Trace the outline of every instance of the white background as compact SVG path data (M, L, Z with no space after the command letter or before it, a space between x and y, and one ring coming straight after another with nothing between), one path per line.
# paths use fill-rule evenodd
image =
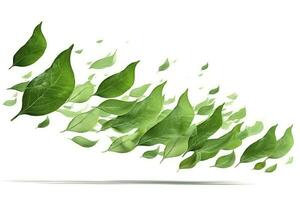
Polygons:
M190 88L190 99L195 104L205 98L208 89L220 85L219 99L232 92L237 92L239 96L236 109L246 105L248 113L246 121L250 124L257 120L263 120L267 127L279 122L278 137L282 135L285 128L294 123L295 146L291 154L295 157L293 165L285 165L287 157L278 161L278 170L272 174L268 174L251 170L253 165L242 165L237 168L223 170L208 167L213 164L213 160L200 164L194 169L177 172L177 167L180 159L169 159L159 164L160 159L148 160L139 158L145 149L140 148L128 154L102 153L110 143L104 133L86 135L92 138L99 138L100 142L94 148L88 149L80 148L67 139L71 137L73 133L60 133L69 121L57 113L50 115L51 123L47 129L37 130L36 126L44 117L21 116L11 123L10 119L20 110L20 94L18 105L13 107L0 106L1 131L0 146L0 199L115 199L119 198L132 199L185 199L189 198L218 199L279 199L294 198L298 196L299 165L298 158L300 98L299 94L300 6L298 1L265 1L259 0L245 1L237 0L217 1L213 0L207 1L140 1L127 0L91 1L36 1L30 0L22 1L10 0L0 2L0 45L0 99L1 103L13 96L14 92L5 89L22 80L21 76L32 70L35 76L48 68L57 54L74 42L76 49L84 48L82 55L73 54L72 61L78 83L84 82L89 74L96 72L98 77L93 82L99 85L105 73L111 74L122 68L131 61L141 60L137 73L136 86L150 82L158 83L162 79L169 79L165 92L168 97L182 92L186 87ZM92 181L115 180L171 180L194 181L235 181L251 184L234 186L190 185L125 185L16 183L11 180L69 180ZM15 68L8 70L15 52L29 37L33 29L41 21L43 21L43 31L48 41L48 47L44 56L35 64L27 68ZM116 65L110 69L94 71L88 70L87 62L101 57L118 49L118 57ZM157 74L157 68L167 57L177 61L165 72ZM203 77L199 79L200 66L208 62L210 67ZM101 101L94 96L90 104L95 105ZM254 137L245 143L254 142L259 137ZM98 39L103 39L104 43L96 44ZM236 152L240 156L242 149ZM202 91L198 87L206 87Z

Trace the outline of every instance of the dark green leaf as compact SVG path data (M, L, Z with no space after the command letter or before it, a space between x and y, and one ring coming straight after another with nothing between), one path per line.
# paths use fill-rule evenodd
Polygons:
M233 152L227 155L222 156L217 159L215 163L215 166L213 167L224 168L228 168L230 167L234 164L235 160L236 157L235 156L234 150Z
M277 168L277 164L275 164L269 167L265 170L266 173L270 173L274 172Z
M214 88L209 91L209 94L212 95L217 94L219 91L219 86L215 88Z
M71 140L77 144L83 147L88 148L93 147L98 141L99 140L95 141L92 141L88 139L84 138L86 137L79 136L75 136L77 137L73 137Z
M147 151L143 153L142 157L149 159L152 159L156 157L159 153L159 147L155 148L157 149Z
M286 155L290 150L293 147L294 141L292 133L292 126L286 130L284 134L276 143L276 147L272 153L269 157L269 158L276 159L280 158Z
M115 64L117 55L116 54L117 51L116 51L111 55L109 55L96 61L93 63L92 64L90 68L97 69L102 69L113 66Z
M159 71L164 71L168 69L170 65L170 63L168 59L168 57L164 62L159 68Z
M135 71L136 65L140 62L138 61L130 64L122 71L111 76L105 79L99 86L95 95L106 98L112 98L117 97L125 93L127 90L131 88L134 83L135 77Z
M35 78L29 83L24 92L22 100L22 109L12 120L20 115L25 114L36 116L44 115L55 111L64 104L71 94L74 88L75 82L74 76L70 61L70 57L73 46L72 46L58 55L51 66L44 72Z
M201 70L204 70L208 69L208 65L209 66L207 62L206 64L201 67Z
M137 97L142 97L147 90L151 84L146 84L144 85L143 85L139 87L135 88L130 91L129 96L139 98Z
M48 126L50 122L48 115L45 120L40 123L39 123L37 128L44 128Z
M136 102L137 101L134 101L130 102L113 99L109 99L101 103L98 107L100 109L108 113L120 116L125 114L127 113L135 106Z
M47 43L41 29L42 23L40 23L40 24L36 26L30 38L15 54L13 58L13 63L12 67L15 66L23 67L28 66L36 62L44 53L46 49L47 45Z
M25 82L22 82L15 85L7 89L11 90L15 90L20 92L24 92L26 88L29 83L29 81Z
M95 42L99 44L103 42L103 40L97 40L97 41Z

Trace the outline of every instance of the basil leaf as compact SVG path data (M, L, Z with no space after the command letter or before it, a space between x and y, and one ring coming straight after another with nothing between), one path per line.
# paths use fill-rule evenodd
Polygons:
M163 83L158 86L154 88L150 95L142 101L136 103L134 107L127 113L125 115L119 116L111 120L104 124L102 130L104 130L111 127L120 132L127 132L135 128L140 128L140 129L149 127L151 125L155 122L163 106L164 97L162 95L162 91L164 87L165 83Z
M94 90L95 86L89 81L86 82L86 83L79 85L77 85L73 91L73 92L68 100L68 102L78 103L82 103L87 101L93 96L94 92Z
M70 122L68 126L65 131L70 131L82 133L90 131L97 125L98 120L100 116L100 110L96 108L95 108L91 110L80 114L73 118Z
M26 74L21 77L24 79L28 79L32 76L32 72L31 71Z
M231 121L243 119L246 115L246 108L243 108L238 111L232 114L228 119L228 120L232 120Z
M236 157L235 156L234 150L233 152L227 155L222 156L217 159L215 163L214 167L221 168L228 168L230 167L234 164L235 160Z
M92 141L84 137L80 136L75 136L77 137L73 137L71 140L77 144L83 147L88 148L93 147L98 141L99 140L95 141Z
M28 66L36 62L44 53L46 49L47 45L46 39L45 38L41 30L42 22L36 26L30 38L15 54L13 58L13 64L11 68L15 66L23 67Z
M197 132L194 134L189 138L188 146L188 151L192 151L195 150L200 149L205 141L218 130L222 125L222 114L223 104L217 107L212 115L206 120L198 125L197 126Z
M265 135L264 137L258 140L249 146L243 153L240 159L240 163L246 163L254 161L272 155L273 152L276 147L276 138L275 133L277 125L276 125L272 127L271 127Z
M147 90L151 84L146 84L144 85L143 85L137 88L135 88L130 91L129 96L139 98L137 97L142 97Z
M95 95L106 98L112 98L117 97L125 93L127 90L131 88L134 83L135 75L135 71L136 65L140 62L138 61L130 64L122 71L111 76L105 79L99 86Z
M255 170L259 170L263 169L266 165L266 160L264 160L264 161L256 163L253 169Z
M109 55L96 61L93 63L92 64L90 68L97 69L102 69L113 66L115 64L116 60L116 55L117 57L116 52L118 51L116 51L111 55Z
M270 173L274 172L277 168L277 164L275 164L269 167L265 170L266 173Z
M22 100L22 109L12 120L20 115L25 114L37 116L45 115L57 110L57 109L64 104L71 94L74 88L75 82L74 76L70 61L70 57L73 46L72 46L58 55L51 66L44 72L35 78L29 83L24 92Z
M7 100L3 103L3 105L8 106L14 106L16 104L17 100L16 97L15 99Z
M113 99L109 99L101 103L98 107L100 109L107 113L108 113L120 116L125 114L127 113L135 106L136 102L137 101L134 101L130 102Z
M44 120L40 123L38 124L37 128L43 128L47 127L50 123L49 117L47 116L45 120Z
M292 126L287 129L282 137L277 141L276 146L274 150L270 156L269 157L269 158L276 159L280 158L286 155L290 150L293 147L294 141L292 133Z
M22 82L15 85L7 89L11 90L15 90L20 92L24 92L26 88L29 83L29 81L25 81L27 82Z
M177 105L171 113L145 133L141 138L139 142L140 145L144 145L165 144L166 146L164 153L164 158L170 157L174 157L180 155L186 151L188 146L188 140L189 136L187 131L194 117L194 112L188 98L188 93L186 90L181 96L178 101Z
M159 147L155 148L157 149L147 151L143 153L142 157L149 159L152 159L156 157L159 153Z
M169 62L168 58L167 58L162 65L159 66L159 71L163 71L167 70L170 66L170 62Z
M212 95L217 94L219 91L219 86L215 88L214 88L209 91L209 94Z
M203 71L209 68L207 67L209 66L207 62L206 64L201 67L202 72Z

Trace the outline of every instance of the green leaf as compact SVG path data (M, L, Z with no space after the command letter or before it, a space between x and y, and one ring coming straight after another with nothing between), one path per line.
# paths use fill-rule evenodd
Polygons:
M80 54L83 52L83 49L78 49L80 50L76 50L75 53Z
M102 125L108 121L109 120L103 119L99 119L98 122L101 126Z
M205 106L207 106L213 103L214 103L214 99L212 98L213 99L207 98L205 100L199 103L195 106L195 111L197 111L201 108Z
M249 146L243 153L240 159L240 163L246 163L254 161L262 158L269 157L273 152L276 146L276 138L275 133L277 125L271 127L265 135L264 137L258 140Z
M146 145L146 146L158 144L165 144L166 146L164 153L164 158L170 157L174 157L180 155L186 151L188 146L188 140L189 136L187 131L194 117L194 112L188 98L188 91L186 90L181 96L178 101L177 105L171 113L145 133L141 138L139 142L140 145Z
M108 150L109 151L120 153L126 153L132 151L137 145L140 138L144 133L144 131L142 130L138 130L134 133L129 135L125 135L118 138L114 140L112 144L110 146Z
M264 161L256 163L253 169L255 170L259 170L263 169L266 165L266 160L264 160Z
M79 136L75 136L77 137L73 137L71 140L77 144L83 147L88 148L93 147L98 141L99 140L95 141L92 141L88 139L84 138L86 137Z
M65 131L70 131L82 133L90 131L97 125L98 120L100 116L100 110L97 108L95 108L91 110L80 114L73 118L70 122L68 126Z
M20 92L24 92L26 88L29 83L29 81L25 81L27 82L22 82L15 85L7 89L11 90L15 90Z
M289 156L288 162L287 160L286 164L292 164L294 159L293 159L292 155L290 158Z
M214 103L211 104L206 106L204 106L200 108L199 109L197 113L199 115L210 115L213 111L214 107Z
M7 100L3 103L3 105L8 106L14 106L16 104L17 100L16 97L15 99Z
M46 39L45 38L41 30L42 22L36 26L31 36L27 42L16 52L13 58L13 63L12 67L15 66L23 67L28 66L36 62L44 53L46 49L47 45Z
M130 64L123 70L122 71L111 76L105 79L99 86L95 95L106 98L112 98L117 97L125 93L127 90L131 88L134 83L135 75L135 71L136 65L140 62L138 61Z
M176 99L175 95L174 97L167 99L164 101L164 105L168 105L173 103L173 101L174 103Z
M39 116L48 114L56 110L64 104L72 93L74 88L75 82L74 76L70 61L70 57L73 46L72 46L58 55L51 66L44 72L35 78L29 83L24 92L22 100L22 109L12 120L19 116L19 115L26 114L34 116Z
M127 113L135 106L136 102L137 101L132 101L130 102L113 99L109 99L101 103L98 107L100 109L108 113L120 116L125 114Z
M58 109L57 112L58 112L64 115L64 116L72 118L77 116L77 115L81 114L81 111L77 111L77 112L66 109Z
M97 40L97 41L95 42L99 44L103 42L103 40Z
M269 167L265 170L266 173L270 173L274 172L277 168L277 164L275 164Z
M156 157L159 153L159 147L155 148L157 149L147 151L143 153L142 157L149 159L152 159Z
M168 58L167 58L162 65L159 66L159 71L163 71L167 70L170 66L170 62L169 62Z
M130 91L129 96L139 98L137 97L142 97L147 90L151 84L146 84L144 85L143 85L139 87L135 88Z
M96 61L93 63L92 63L90 68L97 69L102 69L113 66L115 64L117 55L116 52L118 51L116 51L111 55L109 55Z
M194 151L194 152L191 156L187 158L180 162L179 169L189 169L195 167L198 162L207 160L216 156L218 152L209 152L201 151L197 150L199 151Z
M212 95L217 94L219 91L219 86L215 88L214 88L209 91L209 94Z
M91 74L90 76L89 74L88 81L92 81L95 76L95 74Z
M217 107L212 115L206 120L198 125L197 126L197 132L190 137L188 146L188 151L192 151L195 150L200 149L205 141L218 130L222 125L222 114L223 104Z
M32 75L32 71L29 72L22 76L23 79L29 79Z
M37 128L43 128L47 127L50 123L49 117L47 116L45 120L44 120L40 123L38 124Z
M231 121L243 119L246 115L246 108L243 108L238 111L232 114L228 119L228 120L232 120Z
M263 129L264 127L262 122L260 121L256 121L254 125L252 126L246 127L245 130L240 133L239 136L240 139L244 139L250 136L256 135L256 134L260 133Z
M235 161L235 157L236 159L235 154L233 150L231 154L230 152L230 154L219 157L216 161L214 167L221 168L227 168L231 167L234 163Z
M102 130L104 130L111 127L120 132L127 132L135 128L138 128L143 129L148 127L155 123L158 116L163 106L164 97L162 95L162 91L165 84L166 83L163 83L158 86L154 88L150 95L142 101L136 103L136 105L127 113L125 115L119 116L111 120L104 124Z
M73 91L73 92L68 100L68 102L78 103L82 103L87 101L93 96L94 92L95 85L94 85L89 81L88 81L83 84L77 85Z
M233 93L227 96L227 98L231 100L233 100L237 99L238 95L235 93Z
M209 65L207 62L206 64L201 67L202 72L203 71L207 69L208 69Z
M268 157L272 159L277 159L282 157L286 155L291 149L293 147L294 141L292 133L292 126L287 129L286 130L283 136L276 142L276 146L274 150L270 156Z

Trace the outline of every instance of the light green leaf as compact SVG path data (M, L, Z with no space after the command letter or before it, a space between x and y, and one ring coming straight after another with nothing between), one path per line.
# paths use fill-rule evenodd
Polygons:
M97 69L102 69L113 66L115 64L117 55L117 51L116 51L111 55L109 55L96 61L93 63L92 63L90 68Z
M81 114L81 111L77 111L77 112L69 110L70 109L58 109L57 112L58 112L64 115L64 116L72 118L77 116L77 115Z
M155 148L157 149L147 151L143 153L142 157L149 159L152 159L156 157L159 153L159 147Z
M83 49L78 49L80 50L76 50L75 53L80 54L83 52Z
M212 95L217 94L219 91L219 86L215 88L214 88L209 91L209 94Z
M8 106L14 106L16 104L17 100L16 97L15 99L7 100L3 103L3 105Z
M199 109L197 113L199 115L210 115L213 111L214 107L214 103L211 104L206 106L204 106L200 108Z
M264 137L258 140L249 146L243 153L240 159L240 163L246 163L254 161L262 158L269 157L273 152L276 147L276 138L275 133L277 125L271 127L265 135Z
M259 133L263 130L264 127L262 122L260 121L256 121L254 125L252 126L247 127L249 126L247 126L244 131L243 131L239 134L239 138L241 139L245 139L247 137L255 135Z
M41 30L42 22L36 26L31 36L27 42L16 52L13 58L13 63L12 67L14 66L25 67L30 65L36 62L44 53L46 49L47 45L46 39L45 38Z
M100 110L96 108L95 108L91 110L80 114L73 118L66 129L66 131L70 131L82 133L90 131L97 125L98 120L100 116Z
M95 74L91 74L90 76L89 74L88 81L92 81L95 76Z
M120 116L125 114L127 113L135 106L136 102L137 101L132 101L130 102L113 99L109 99L101 103L98 107L100 109L107 113L108 113Z
M25 81L27 82L22 82L15 85L7 89L11 90L15 90L20 92L24 92L26 88L29 83L29 81Z
M170 61L169 63L168 57L161 66L160 64L159 71L163 71L167 70L170 66Z
M108 150L109 151L120 153L126 153L132 151L137 145L140 138L144 133L144 131L142 130L138 130L134 133L129 135L125 135L118 138L114 140L112 144L110 146Z
M234 121L235 120L239 120L243 119L246 115L246 108L243 108L238 111L232 114L228 119L229 120Z
M136 103L136 105L127 113L125 115L119 116L111 120L104 124L102 130L104 130L111 127L120 132L127 132L135 128L138 128L143 129L148 127L155 123L158 116L163 106L164 97L162 95L162 91L165 84L166 83L163 83L158 86L154 88L150 95L142 101Z
M294 159L293 159L292 155L290 158L289 156L288 162L287 160L286 164L292 164Z
M143 85L139 87L135 88L130 91L129 96L139 98L137 97L142 97L147 90L151 84L146 84L144 85Z
M287 129L286 130L283 136L276 142L276 146L274 150L270 156L268 157L272 159L277 159L282 157L286 155L291 149L293 147L294 141L292 133L292 126Z
M264 160L264 161L256 163L253 169L255 170L259 170L263 169L266 165L266 160Z
M68 100L68 102L78 103L82 103L87 101L93 96L94 92L95 85L94 85L89 81L88 81L83 84L77 85L73 91L73 92Z
M207 106L213 103L214 103L214 99L212 98L213 99L207 98L205 100L199 103L195 106L195 111L197 111L201 108L205 106Z
M223 104L217 107L212 115L206 120L198 125L197 126L197 132L191 136L189 140L189 144L188 151L192 151L195 150L200 149L206 140L218 130L222 125L222 114Z
M266 173L270 173L274 172L277 168L277 164L275 164L269 167L265 170Z
M233 94L228 95L227 98L233 100L237 99L238 95L235 93L231 93Z
M45 120L44 120L40 123L38 124L37 128L43 128L47 127L50 123L49 117L47 116Z
M32 71L29 72L22 76L23 79L29 79L32 75Z
M176 99L175 95L174 97L167 99L164 101L164 105L168 105L173 103L173 101L174 103Z
M227 168L231 167L234 163L235 161L235 157L236 159L235 154L233 150L231 154L230 152L230 154L219 157L216 161L214 167L221 168Z
M123 94L129 89L131 88L134 83L135 77L135 71L136 65L140 62L138 61L130 64L123 70L122 71L111 76L105 79L99 86L95 95L106 98L112 98L117 97Z
M74 88L75 82L74 76L70 61L70 56L72 51L73 45L72 46L58 55L51 66L44 72L35 78L29 83L24 92L22 100L22 109L12 120L20 115L25 114L36 116L46 115L56 110L64 104L72 93Z
M88 148L93 147L98 141L99 140L93 141L81 136L76 136L71 139L71 140L77 144L83 147Z
M203 71L207 69L208 69L209 65L207 62L206 64L201 67L202 72Z

